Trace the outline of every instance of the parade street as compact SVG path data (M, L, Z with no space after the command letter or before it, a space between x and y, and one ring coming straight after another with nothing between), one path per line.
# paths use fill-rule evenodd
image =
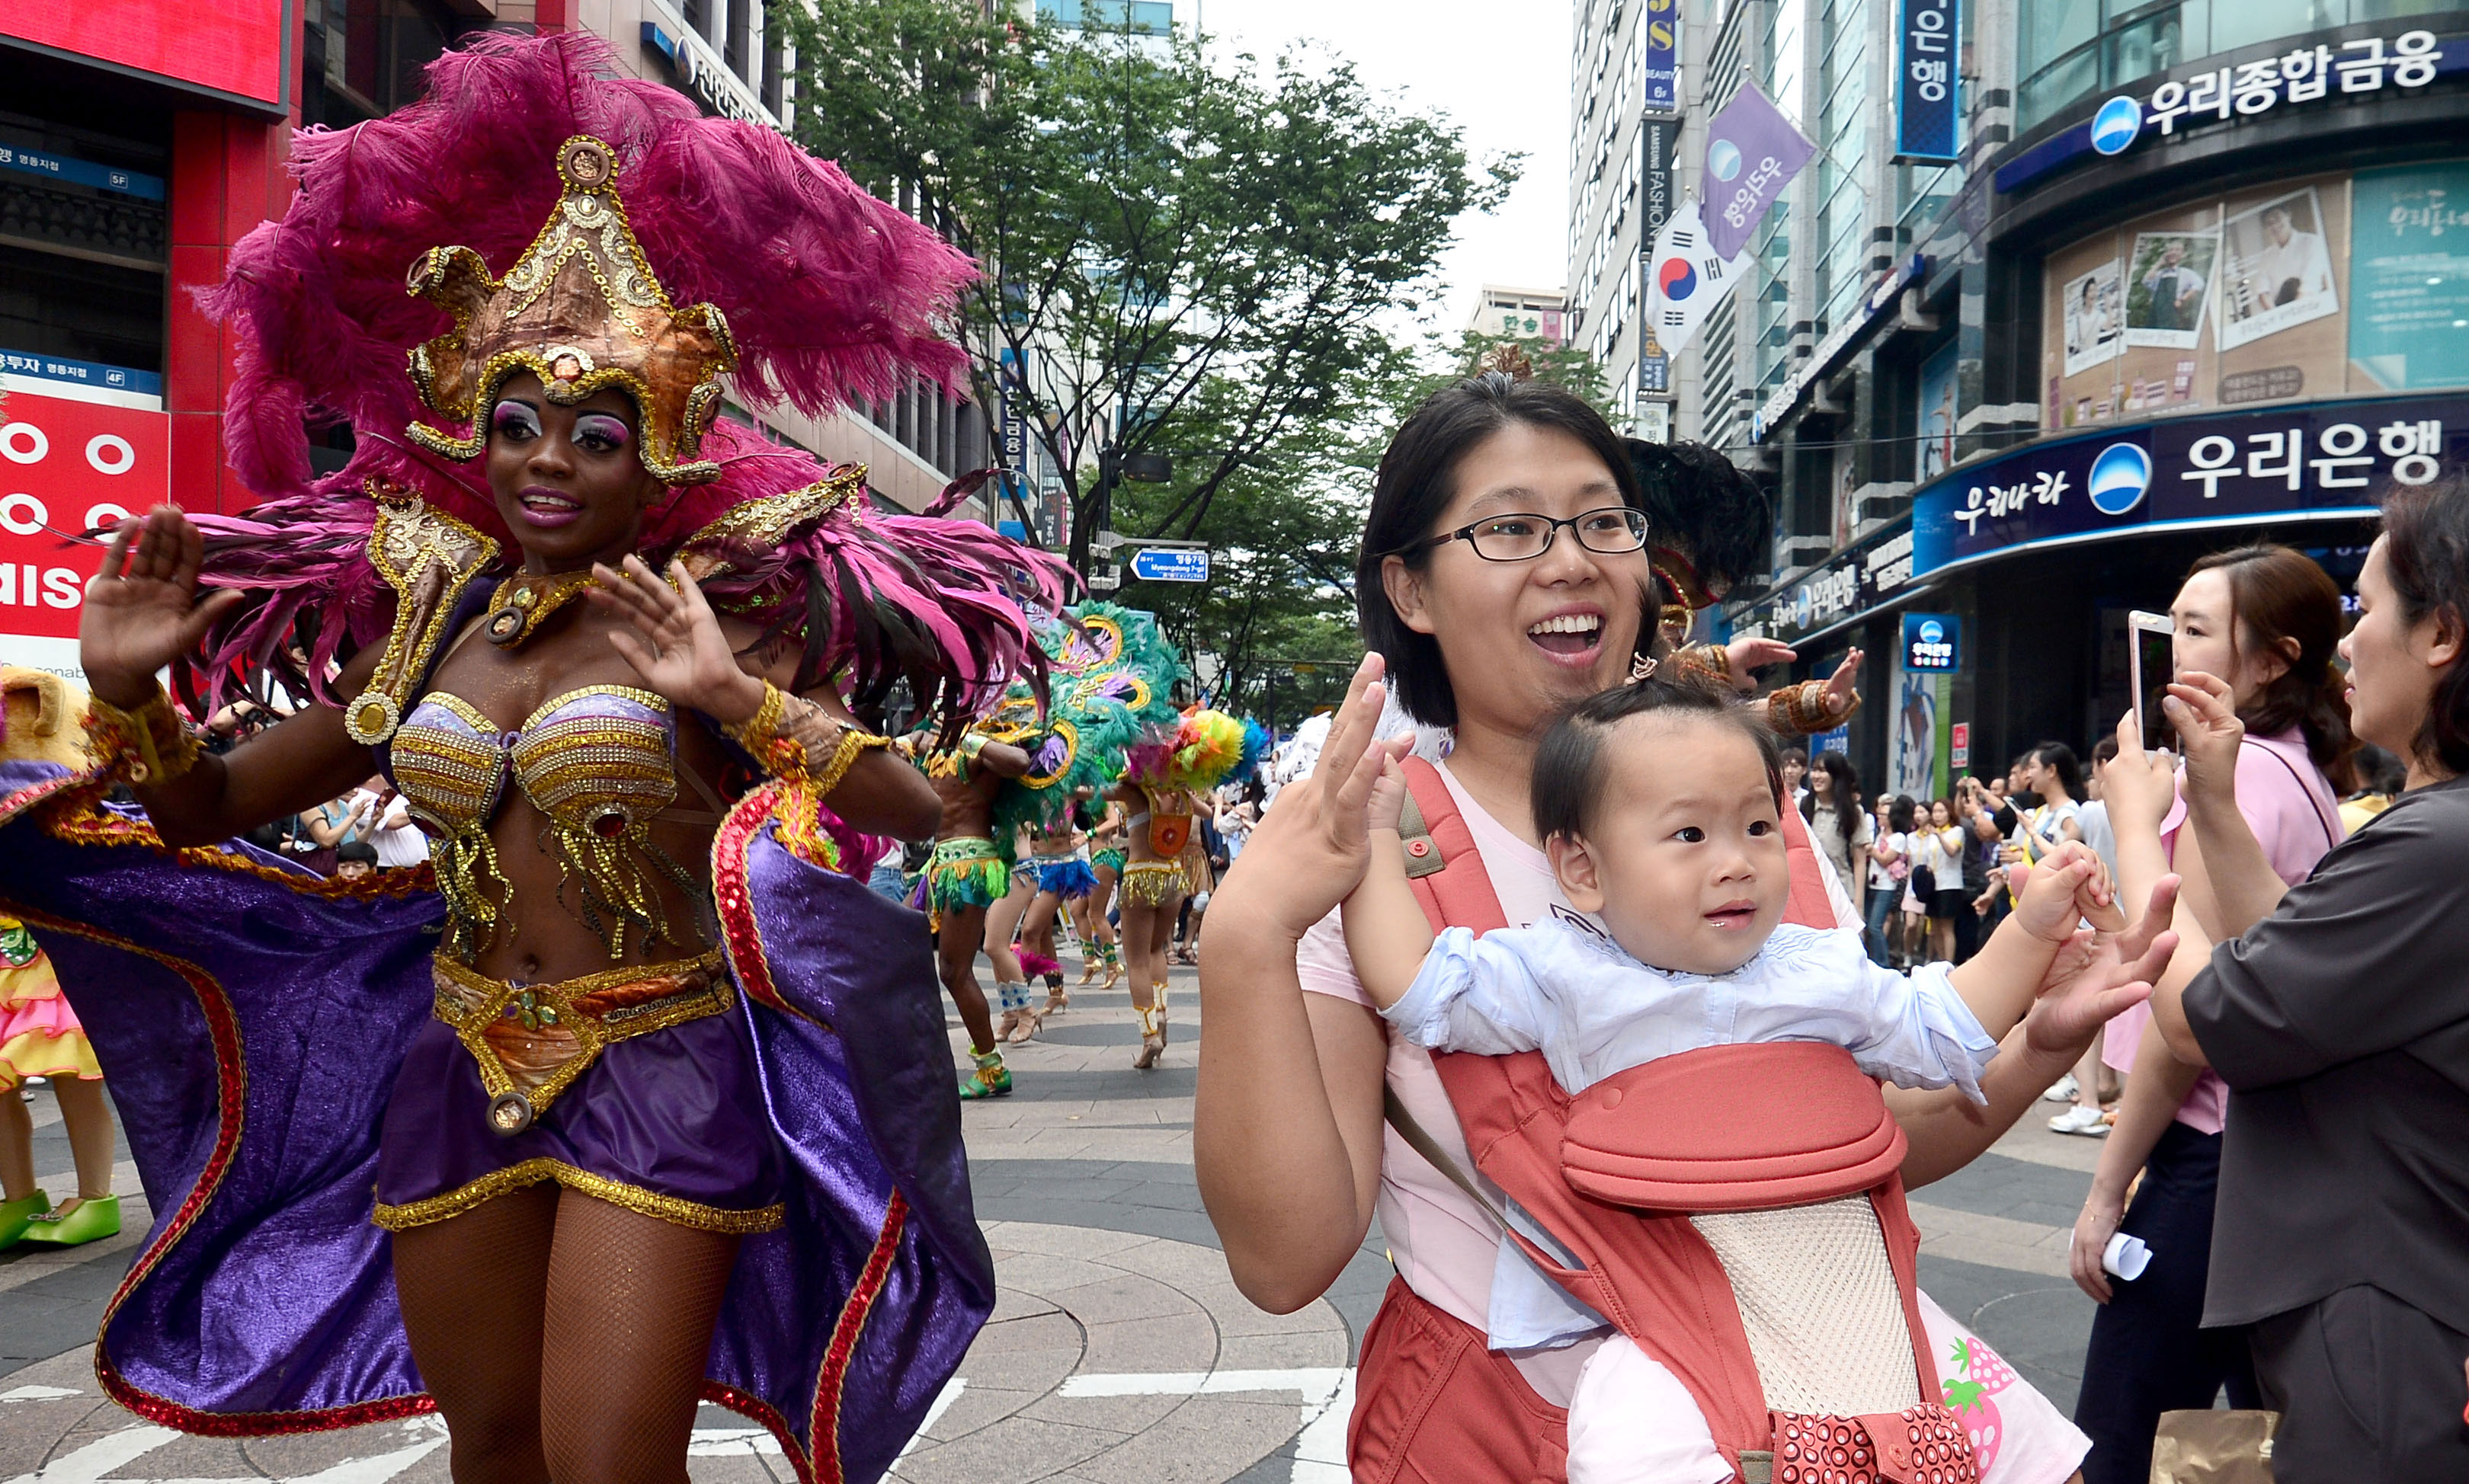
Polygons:
M1087 993L1011 1058L1019 1091L964 1108L978 1212L997 1259L1002 1301L896 1474L920 1484L1016 1484L1038 1479L1112 1484L1338 1484L1354 1347L1389 1279L1378 1230L1327 1296L1292 1315L1268 1315L1243 1300L1231 1283L1192 1179L1190 1135L1199 1027L1194 974L1176 970L1169 1048L1160 1068L1142 1075L1129 1066L1140 1037L1124 993ZM0 1257L0 1480L47 1484L264 1478L330 1484L447 1479L444 1427L431 1417L325 1435L242 1440L194 1438L154 1427L104 1399L94 1380L91 1336L150 1220L125 1153L115 1174L129 1225L122 1237L65 1251L21 1246ZM2049 1132L2029 1115L1986 1156L1915 1196L1925 1289L2070 1412L2092 1306L2064 1275L2067 1234L2100 1145ZM697 1481L794 1479L761 1428L706 1406L691 1452ZM69 1151L49 1091L34 1091L37 1171L54 1193L69 1189Z

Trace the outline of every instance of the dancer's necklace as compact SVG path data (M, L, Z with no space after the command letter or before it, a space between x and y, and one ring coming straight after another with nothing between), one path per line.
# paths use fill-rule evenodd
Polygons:
M576 571L538 576L519 572L501 582L493 595L483 632L491 644L509 650L519 646L552 614L581 594L594 581L590 568Z

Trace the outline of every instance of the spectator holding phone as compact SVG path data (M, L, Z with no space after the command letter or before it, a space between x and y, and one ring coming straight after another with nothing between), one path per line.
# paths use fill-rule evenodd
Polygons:
M409 817L407 802L382 774L372 776L353 797L355 812L365 814L369 822L362 837L375 848L379 866L388 868L417 866L428 858L427 837Z
M2189 754L2181 799L2165 765L2143 755L2133 714L2121 726L2103 786L2126 884L2175 870L2185 879L2177 925L2185 942L2160 985L2174 995L2215 962L2212 945L2239 937L2250 924L2227 917L2214 831L2185 829L2207 763L2227 786L2219 792L2273 891L2302 883L2341 838L2333 776L2345 776L2354 742L2334 655L2342 619L2339 589L2314 562L2288 548L2257 544L2198 561L2172 605L2174 686L2215 696L2236 741L2204 748L2205 735L2170 709ZM2215 1190L2227 1201L2224 1130L2243 1116L2224 1079L2172 1054L2140 1006L2108 1027L2105 1060L2128 1075L2114 1128L2076 1227L2070 1265L2080 1286L2105 1306L2094 1317L2076 1421L2096 1442L2086 1467L2088 1484L2145 1479L2155 1427L2161 1411L2207 1407L2225 1384L2234 1406L2259 1405L2241 1329L2204 1329L2207 1280L2216 1298L2223 1290L2213 1265ZM2101 1250L2119 1229L2148 1244L2152 1262L2133 1283L2114 1282L2101 1267ZM2223 1225L2221 1251L2256 1242L2256 1233ZM2375 1469L2356 1458L2352 1477L2434 1477ZM2144 1177L2130 1207L2123 1197L2139 1171Z

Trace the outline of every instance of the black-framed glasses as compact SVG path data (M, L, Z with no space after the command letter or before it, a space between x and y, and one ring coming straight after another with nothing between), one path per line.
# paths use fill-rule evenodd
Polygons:
M1601 555L1624 555L1643 549L1650 526L1646 513L1627 506L1608 506L1583 512L1575 517L1556 518L1539 514L1516 513L1496 515L1412 543L1396 554L1407 557L1456 540L1467 541L1480 559L1499 563L1534 559L1549 550L1561 527L1570 529L1582 549Z

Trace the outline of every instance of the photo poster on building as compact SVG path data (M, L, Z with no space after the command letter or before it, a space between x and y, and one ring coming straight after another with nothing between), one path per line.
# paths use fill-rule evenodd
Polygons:
M2469 163L2449 162L2362 171L2354 177L2348 319L2348 350L2352 390L2418 390L2469 385Z
M2312 186L2252 202L2226 217L2223 228L2225 280L2215 328L2223 352L2340 313L2342 294L2328 240L2329 228L2320 192Z
M2355 299L2350 284L2351 179L2344 173L2273 183L2154 213L2052 252L2044 263L2044 372L2051 389L2042 425L2053 430L2217 409L2395 391L2351 358ZM2115 350L2085 355L2083 283L2111 263L2123 264L2123 333ZM2388 289L2409 288L2408 252L2379 250ZM2462 172L2457 165L2388 172L2419 176ZM2428 326L2453 337L2452 317L2469 319L2468 309ZM2378 342L2377 354L2403 354ZM2411 250L2432 245L2421 236Z
M1650 114L1676 114L1679 110L1678 45L1679 14L1677 0L1646 0L1640 41L1644 50L1641 94L1643 111Z
M169 499L169 416L145 404L154 399L97 391L25 377L0 376L6 400L0 403L0 661L82 679L77 636L86 581L96 568L99 549L68 535L108 524Z
M2110 252L2085 263L2083 271L2065 281L2060 298L2062 308L2061 334L2064 355L2064 373L2069 379L2116 356L2124 348L2122 278L2112 246Z
M1919 479L1924 482L1945 471L1953 463L1958 416L1958 344L1953 339L1921 364L1918 385Z

